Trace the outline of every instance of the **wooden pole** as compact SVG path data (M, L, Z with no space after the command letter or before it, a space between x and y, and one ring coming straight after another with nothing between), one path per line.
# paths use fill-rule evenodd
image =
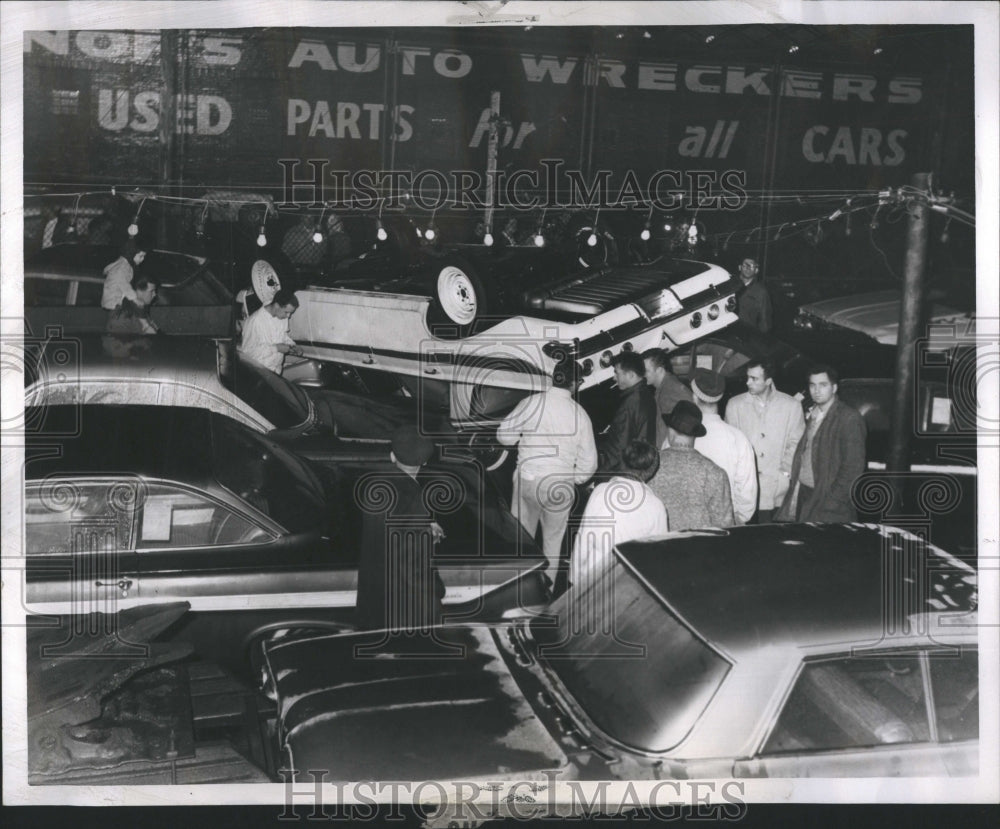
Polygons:
M500 91L492 91L490 101L490 117L487 156L486 203L485 225L488 231L493 233L494 197L494 179L497 167L499 121L500 107Z
M910 468L910 450L914 429L914 402L916 382L916 343L921 335L926 301L926 285L925 276L928 241L928 206L925 200L915 200L910 204L904 276L897 343L896 368L886 469L890 471L904 471ZM911 187L919 193L929 193L929 173L919 173L912 176ZM894 483L898 504L901 496L901 481L897 478Z

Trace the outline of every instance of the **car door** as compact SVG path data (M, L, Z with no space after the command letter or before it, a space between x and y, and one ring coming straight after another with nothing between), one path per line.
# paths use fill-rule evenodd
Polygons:
M151 482L137 521L137 559L144 586L144 598L150 602L188 600L193 611L239 611L258 612L273 609L354 607L356 570L337 561L329 545L317 533L288 533L253 506L252 501L223 500L195 487L167 481Z
M141 602L143 597L136 563L134 523L137 494L145 484L140 478L91 479L66 477L51 477L41 481L28 481L25 493L25 601L29 613L79 617L94 612L111 614Z
M804 663L767 740L755 758L734 764L736 777L836 777L953 776L978 773L978 660L975 648L933 650L901 649L862 655L815 660Z
M146 602L188 601L191 609L168 634L172 640L190 642L198 655L243 676L253 675L253 654L261 641L297 630L341 630L353 622L357 582L356 563L340 551L340 545L315 532L288 533L249 501L224 500L190 486L159 480L150 489L137 521L137 556Z

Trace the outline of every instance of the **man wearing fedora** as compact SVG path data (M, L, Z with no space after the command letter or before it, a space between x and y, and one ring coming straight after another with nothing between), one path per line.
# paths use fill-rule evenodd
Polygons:
M395 468L391 472L364 476L358 481L355 494L363 514L361 554L359 565L355 619L358 629L425 630L441 621L441 601L445 593L444 585L432 562L434 547L445 535L429 510L418 474L434 453L435 446L413 426L402 426L393 432L390 458Z
M660 452L660 469L648 484L665 506L670 531L704 528L723 528L733 526L734 520L731 492L726 472L694 448L695 441L707 434L702 422L702 412L695 404L688 401L679 401L669 415L664 415L669 446Z
M792 464L790 486L775 517L777 521L838 523L856 521L857 515L851 495L854 482L865 471L866 429L864 419L858 411L839 400L837 396L839 375L832 366L817 365L810 370L808 376L809 393L814 405L807 413L805 435L799 443Z
M744 434L723 421L718 412L718 405L725 392L725 382L719 373L699 367L695 372L691 382L691 390L696 403L702 414L702 423L706 433L695 440L695 449L725 471L730 485L735 520L738 525L746 524L753 516L757 508L758 492L757 472L753 448Z

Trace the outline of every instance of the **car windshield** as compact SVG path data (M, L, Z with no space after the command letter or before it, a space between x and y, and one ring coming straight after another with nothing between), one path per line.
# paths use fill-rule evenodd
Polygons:
M294 532L327 524L320 482L307 464L272 441L225 417L216 415L212 417L213 468L216 478L221 485L268 516L285 529Z
M302 429L308 427L314 418L309 397L302 389L274 372L248 361L236 358L230 361L220 371L220 379L224 386L231 391L251 408L274 424L277 429Z
M589 581L573 585L550 609L559 617L555 626L540 617L532 622L531 631L539 646L539 656L590 718L602 731L621 743L640 751L661 752L677 746L693 728L730 668L728 662L673 614L616 555L613 564L606 566ZM604 619L613 619L613 629L608 630Z

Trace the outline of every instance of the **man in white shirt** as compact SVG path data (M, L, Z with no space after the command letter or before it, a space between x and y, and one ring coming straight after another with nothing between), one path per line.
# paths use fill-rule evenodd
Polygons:
M288 321L300 305L293 291L282 289L276 293L272 302L263 306L249 316L243 326L241 343L238 348L240 355L253 361L278 374L282 372L284 355L302 356L303 352L288 335Z
M615 545L628 541L664 535L668 530L667 514L664 504L647 484L659 469L659 453L653 445L642 441L633 441L625 447L622 456L626 469L594 487L580 521L572 553L570 579L572 585L583 584L588 573L603 572L603 565Z
M500 424L497 435L500 444L518 446L518 463L514 475L512 501L521 524L532 537L541 523L543 550L549 561L549 575L555 583L559 571L562 543L575 495L575 486L585 483L595 472L598 460L592 424L587 413L573 398L572 391L578 384L574 362L568 359L555 367L551 388L523 399Z
M725 423L718 413L718 404L725 392L724 380L718 373L707 369L696 369L691 382L691 389L695 402L702 413L702 421L706 434L695 440L693 448L725 471L729 480L734 516L737 525L746 524L757 510L758 491L757 471L753 447L745 435L738 429Z
M765 360L753 360L747 364L747 393L734 397L727 405L725 417L727 423L739 429L750 441L755 451L758 471L759 495L758 523L771 523L776 509L780 506L789 486L792 466L797 447L805 431L805 423L801 404L794 398L774 388L773 366Z

